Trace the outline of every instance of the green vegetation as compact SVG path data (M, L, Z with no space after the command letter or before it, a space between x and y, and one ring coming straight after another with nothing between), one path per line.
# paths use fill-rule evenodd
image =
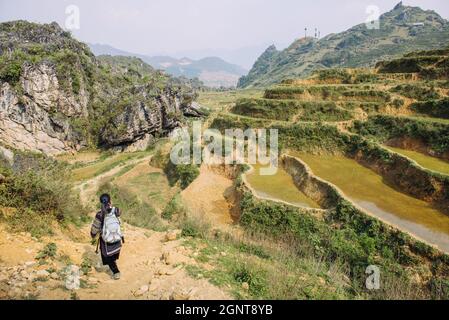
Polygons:
M56 258L57 252L57 245L54 243L47 243L42 250L40 250L38 254L35 258L36 259L40 261L44 261L48 259L52 259Z
M447 46L447 40L449 36L449 23L434 11L425 11L420 8L401 5L382 15L381 20L382 28L373 32L366 29L364 25L357 25L343 32L320 39L310 37L297 39L288 47L283 50L277 50L275 46L270 46L257 60L247 76L241 77L238 87L243 88L265 87L278 83L286 79L306 78L318 70L330 68L361 68L372 67L380 59L386 60L400 58L403 54L418 50L435 49ZM427 79L443 79L448 77L447 51L442 50L431 53L419 54L419 58L410 56L397 61L376 65L383 72L403 73L408 72L418 72ZM358 81L356 75L349 77L348 72L336 70L321 74L326 78L334 77L338 82L345 83L371 82L376 80L374 75L361 73ZM424 26L410 26L415 22L425 22ZM408 17L406 22L403 17Z
M151 152L141 151L142 152L112 154L109 152L104 153L99 159L85 166L79 168L75 168L72 172L72 181L77 182L84 181L93 178L102 174L114 168L124 164L128 161L134 159L138 159L142 158L151 154Z
M421 77L425 79L447 79L449 72L449 56L446 50L441 56L437 55L431 55L433 52L426 52L430 55L406 56L402 58L390 61L379 62L376 67L380 73L417 73ZM421 54L427 54L424 50Z
M222 131L227 128L239 128L244 130L250 128L256 128L279 129L279 144L281 151L288 149L300 150L314 153L326 151L331 153L338 152L346 152L350 139L348 135L341 134L336 127L318 122L316 123L303 123L279 125L278 124L272 125L268 122L263 122L259 119L243 118L238 118L221 115L213 120L211 127Z
M182 202L181 196L178 192L170 201L164 209L161 215L161 217L167 220L172 220L176 215L178 218L182 218L186 216L186 209Z
M205 277L212 283L221 287L230 289L234 297L240 299L348 299L352 297L348 292L348 284L342 271L345 267L336 263L331 268L310 252L292 242L287 241L283 242L270 238L263 234L256 232L247 233L242 237L237 238L229 233L217 233L211 230L209 226L197 221L196 223L188 222L188 231L184 236L189 238L185 244L198 252L195 265L188 265L186 269L189 275L197 279ZM213 264L214 268L209 268L205 266ZM195 237L191 238L192 233Z
M442 58L437 56L422 56L418 57L405 57L389 61L384 61L377 64L376 67L380 73L418 73L422 71L426 67L433 65L438 62Z
M10 83L11 85L15 86L18 82L22 73L22 66L23 62L19 54L15 52L10 59L2 56L0 58L0 80L6 82Z
M401 94L401 95L412 99L421 100L425 100L438 99L440 96L434 87L426 87L421 85L413 84L406 84L404 85L399 85L394 87L389 91Z
M298 124L290 126L280 127L279 128L280 145L282 150L289 148L290 149L299 150L313 153L326 151L330 153L341 152L346 150L349 141L349 137L340 133L336 127L322 124Z
M335 102L311 102L292 100L257 99L239 99L232 111L233 113L256 118L261 118L288 121L296 120L307 121L342 121L349 120L353 117L350 111L339 108Z
M193 164L181 164L175 165L170 159L170 153L159 149L156 153L152 160L153 165L163 169L165 174L166 174L171 186L174 186L179 183L181 189L186 189L198 176L200 172L198 166Z
M335 83L350 84L355 84L375 82L379 80L377 75L367 70L359 69L361 70L335 69L325 69L323 70L319 70L314 72L312 76L312 80L317 80L324 83L328 81L331 81Z
M26 153L16 153L13 168L6 162L0 163L0 173L4 178L0 185L0 198L2 218L13 230L30 232L34 236L42 236L51 234L53 220L63 224L71 222L79 225L88 218L86 209L79 203L78 194L72 190L73 186L69 182L70 172L65 164L57 162L44 156Z
M447 268L448 256L436 255L436 251L421 243L414 241L407 235L393 231L379 221L359 212L349 203L344 201L340 202L336 209L329 212L322 221L296 208L263 201L257 201L250 194L245 193L241 206L242 214L241 222L244 227L253 232L261 232L279 239L284 237L294 239L301 247L314 252L314 256L321 256L330 267L334 263L346 265L349 269L348 274L351 281L351 294L376 299L413 299L420 298L447 299L443 294L447 288L443 290L435 290L430 282L423 287L412 281L412 274L421 272L422 263L418 255L423 255L432 259L433 280L437 280L448 275L449 269ZM383 285L380 291L370 292L365 289L365 268L370 265L377 265L382 268L383 280ZM405 249L407 244L411 250Z
M449 119L449 98L438 100L432 100L421 102L417 102L411 105L411 109L418 113L432 117L438 118Z
M378 115L379 116L370 117L367 122L356 121L351 131L368 137L374 138L382 143L394 138L403 137L408 137L416 139L424 143L435 151L436 153L441 154L449 150L449 125L430 121L427 121L404 117L397 117Z
M246 98L250 99L253 98L260 98L262 95L262 91L258 90L236 90L234 91L229 91L221 92L211 91L201 92L197 100L199 104L213 111L221 111L231 105L237 100L241 98Z
M169 166L166 170L168 177L172 184L174 184L179 181L181 189L186 189L199 175L199 171L198 166L189 164L185 165L172 165L172 162L169 162Z
M387 92L372 89L371 85L330 85L308 86L299 86L295 85L293 86L285 85L266 90L265 93L264 98L269 99L295 99L309 101L315 99L329 101L354 101L386 103L391 101L391 95Z

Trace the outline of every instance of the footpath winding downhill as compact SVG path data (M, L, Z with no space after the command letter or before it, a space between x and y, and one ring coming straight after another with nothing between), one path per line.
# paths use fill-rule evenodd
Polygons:
M112 280L109 271L100 265L99 258L95 253L95 248L90 242L89 233L90 223L80 228L70 227L69 232L56 227L54 236L37 239L25 233L17 234L10 234L4 225L0 225L0 299L10 298L19 299L119 299L231 299L230 295L213 285L205 279L195 279L189 276L185 270L185 265L195 265L194 256L199 254L194 250L183 245L185 239L179 237L180 230L172 230L165 232L157 232L125 224L125 242L119 262L122 278L118 281ZM81 192L81 200L87 204L95 195L100 182L107 178L112 178L124 167L132 164L140 171L144 163L149 164L150 156L136 160L131 160L100 175L78 185ZM71 291L66 288L66 271L69 265L81 266L86 257L97 263L88 274L80 276L80 289ZM56 257L43 260L40 264L34 259L47 243L55 243L57 248Z

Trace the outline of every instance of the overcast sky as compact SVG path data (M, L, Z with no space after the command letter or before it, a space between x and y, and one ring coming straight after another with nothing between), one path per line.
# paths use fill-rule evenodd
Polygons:
M306 25L311 31L316 27L321 30L321 35L343 31L358 23L365 22L368 16L366 10L369 5L377 5L381 12L390 11L399 0L315 0L311 1L293 0L125 0L0 0L0 21L23 19L36 22L57 22L64 27L67 18L66 9L69 5L77 5L80 13L80 29L71 31L75 37L86 42L108 44L120 49L141 54L165 54L178 55L187 54L198 55L216 52L225 55L231 51L249 49L259 50L272 43L281 47L289 44L297 38L303 36ZM418 6L436 11L445 18L449 20L449 0L406 0L403 4Z

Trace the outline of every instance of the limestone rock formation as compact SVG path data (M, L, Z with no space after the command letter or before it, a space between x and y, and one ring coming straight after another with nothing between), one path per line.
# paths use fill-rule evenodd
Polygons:
M38 151L48 154L55 154L79 149L87 144L82 137L74 131L68 120L73 117L87 117L87 94L83 89L77 98L61 91L54 66L46 62L38 65L25 64L19 85L23 93L22 95L7 82L0 83L0 141L15 148L20 149Z
M40 25L23 21L0 23L0 144L22 150L30 150L52 155L67 152L73 152L87 146L98 146L127 151L145 149L155 138L167 135L174 129L182 125L185 116L196 117L201 115L198 105L194 104L195 94L191 87L154 69L138 58L122 57L95 57L85 45L72 38L70 34L62 30L56 23Z

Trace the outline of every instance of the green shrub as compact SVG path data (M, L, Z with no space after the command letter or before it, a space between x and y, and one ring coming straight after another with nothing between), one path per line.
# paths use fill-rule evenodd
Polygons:
M255 200L250 193L245 192L241 204L241 223L245 229L255 232L267 233L277 239L281 239L286 236L290 239L294 239L301 246L313 250L315 256L320 256L330 264L338 262L347 264L350 269L349 273L353 289L357 292L364 292L368 295L373 293L365 291L365 268L370 265L377 265L382 268L383 278L394 279L395 283L409 283L409 279L405 270L409 268L419 270L421 262L405 247L414 248L414 241L403 233L390 230L383 224L377 220L359 212L352 204L346 201L340 201L337 207L325 215L324 221L319 220L303 210L267 201ZM433 279L438 280L445 271L435 271ZM245 272L241 272L238 276L242 279L248 279L249 275ZM442 289L437 289L439 298L444 294ZM428 249L422 248L422 252ZM389 295L385 291L383 295ZM373 298L377 297L374 293Z
M48 243L38 254L36 257L37 260L41 260L52 259L56 257L57 251L57 245L54 243Z
M70 171L66 164L58 162L44 156L27 153L17 153L14 160L14 166L9 168L4 166L0 170L6 178L4 183L0 185L0 203L5 207L13 209L13 215L5 217L6 221L15 231L28 231L37 237L51 233L51 223L55 220L61 223L73 222L78 225L88 220L87 209L80 203L78 193L74 191L69 179Z
M249 286L249 291L252 296L257 297L261 297L266 293L268 284L266 279L266 275L264 271L260 269L251 268L244 264L240 264L234 269L233 274L234 280L240 283L247 283Z
M22 71L22 65L20 61L9 61L3 58L2 60L0 57L0 80L6 82L7 82L14 86L17 82L19 82Z
M411 109L418 113L427 115L431 117L449 119L449 98L438 100L432 100L421 102L416 102L411 105Z
M401 95L412 99L421 100L431 100L438 99L440 96L434 87L427 87L422 85L410 84L405 84L403 85L399 85L394 87L389 91L401 94Z
M85 258L83 258L80 268L81 272L85 275L88 275L90 271L91 271L93 266L93 262L89 259Z
M366 122L356 121L350 131L371 138L373 138L381 142L385 142L393 138L410 137L421 141L433 149L437 153L443 153L449 150L449 125L435 122L403 117L398 117L380 115L371 117Z
M206 238L206 237L209 233L211 228L210 224L197 217L193 217L185 216L178 224L180 229L182 229L181 237L189 237Z
M186 209L182 203L182 199L179 193L173 197L164 209L161 215L163 219L170 220L176 215L181 216L185 216L186 212Z
M349 120L353 117L351 112L337 107L336 103L332 102L311 102L292 100L260 99L239 99L232 111L233 113L246 116L269 119L278 120L290 121L296 118L303 121L340 121Z
M270 257L270 255L264 251L265 250L261 247L256 245L249 244L242 242L241 242L238 247L239 251L242 252L249 253L247 254L252 254L262 259L269 259Z
M181 189L185 189L199 176L200 172L197 165L189 164L182 164L176 165L169 161L165 167L164 171L167 175L169 181L172 186L179 182Z

